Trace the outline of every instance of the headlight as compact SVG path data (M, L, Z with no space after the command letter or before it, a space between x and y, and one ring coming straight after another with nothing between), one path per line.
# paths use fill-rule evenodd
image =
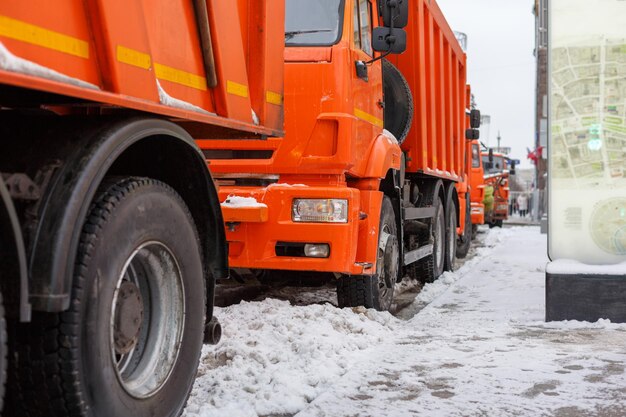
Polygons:
M484 208L482 207L472 207L471 210L472 213L475 214L482 214L484 212Z
M316 222L339 223L347 223L348 213L348 201L341 199L294 199L292 205L292 220L295 222Z
M502 211L507 210L508 210L508 205L498 205L498 210Z

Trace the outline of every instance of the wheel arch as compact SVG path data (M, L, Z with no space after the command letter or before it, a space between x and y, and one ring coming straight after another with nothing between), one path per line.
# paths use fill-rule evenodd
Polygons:
M227 277L227 256L222 218L216 189L201 152L187 131L168 121L150 117L133 117L71 123L60 123L39 153L50 152L60 164L45 190L40 204L39 217L31 244L32 249L29 260L31 292L31 301L35 310L57 312L67 309L69 305L75 259L83 223L97 190L106 175L148 176L166 183L174 188L187 204L198 229L205 261L205 274L218 278ZM208 297L213 297L213 285L208 285ZM207 318L213 313L207 310Z
M397 142L391 138L381 133L374 141L372 145L369 153L367 165L363 177L366 178L375 178L384 179L389 171L390 170L401 170L402 152Z

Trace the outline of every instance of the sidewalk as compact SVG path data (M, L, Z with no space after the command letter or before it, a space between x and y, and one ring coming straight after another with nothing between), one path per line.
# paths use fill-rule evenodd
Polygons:
M504 239L492 254L465 268L465 273L444 293L397 331L395 336L368 353L367 359L358 362L330 388L299 413L297 417L352 416L626 416L626 326L607 323L544 323L544 269L546 262L546 237L534 226L499 231Z

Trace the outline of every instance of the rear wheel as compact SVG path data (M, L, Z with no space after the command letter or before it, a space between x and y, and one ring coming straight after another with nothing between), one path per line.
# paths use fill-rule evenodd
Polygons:
M450 193L446 207L445 219L446 223L445 236L445 246L444 269L446 271L454 271L454 263L456 259L457 241L458 237L457 230L457 204L454 200L451 193Z
M101 189L85 222L78 251L70 309L62 314L39 313L34 315L32 323L20 331L16 366L19 389L15 403L16 415L102 417L106 416L175 417L182 412L193 383L202 344L205 316L205 286L200 246L194 223L185 204L175 191L163 183L151 179L129 178L112 182Z
M412 278L417 279L424 283L431 283L444 272L445 236L446 224L443 203L440 197L436 197L434 202L435 206L435 215L431 220L431 236L430 241L433 245L433 252L424 258L416 262L413 266L409 268L409 272Z
M478 234L478 225L476 224L472 224L471 232L471 236L472 240L476 239L476 238Z
M394 288L397 281L399 268L399 248L395 215L390 199L385 196L382 203L377 256L377 273L373 276L341 276L338 282L337 291L338 307L349 307L362 306L388 312L392 308Z
M463 233L458 239L456 253L456 257L462 259L466 257L469 251L471 243L472 238L472 234L471 211L470 205L469 194L466 202L465 219Z

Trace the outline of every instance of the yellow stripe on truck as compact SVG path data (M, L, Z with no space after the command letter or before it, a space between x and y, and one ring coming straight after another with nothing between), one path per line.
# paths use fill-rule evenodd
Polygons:
M0 15L0 35L12 39L43 47L75 56L87 59L89 58L89 46L88 42L83 40L21 21Z
M147 70L151 67L152 63L150 55L133 49L118 45L116 49L116 56L118 61L126 64Z
M357 108L354 108L354 115L358 118L365 121L370 123L378 127L383 128L383 120L380 119L361 110Z
M199 90L206 91L207 89L207 82L205 77L204 77L158 63L154 63L155 76L159 79L164 80L189 87Z

